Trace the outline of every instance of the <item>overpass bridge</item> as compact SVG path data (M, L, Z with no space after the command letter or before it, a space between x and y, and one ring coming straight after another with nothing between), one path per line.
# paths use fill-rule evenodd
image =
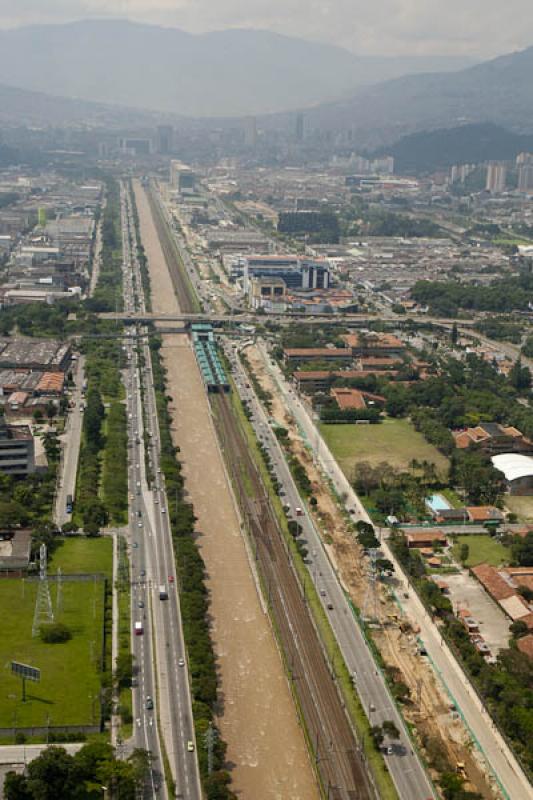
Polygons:
M363 325L376 321L392 323L401 327L407 323L424 324L434 324L450 328L454 323L463 328L473 327L477 320L459 320L416 315L374 314L336 314L332 315L294 314L275 314L261 315L250 312L242 312L238 314L226 314L211 312L180 312L168 314L157 312L101 312L97 316L102 319L121 321L127 324L137 324L156 323L168 325L169 332L173 332L171 328L172 323L183 323L187 328L194 323L210 323L214 325L225 326L253 325L271 321L283 325L288 325L297 322L312 325Z

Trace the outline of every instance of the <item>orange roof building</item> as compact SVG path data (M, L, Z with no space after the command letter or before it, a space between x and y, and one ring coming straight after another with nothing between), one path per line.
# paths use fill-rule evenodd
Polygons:
M517 640L517 648L531 659L533 659L533 634L530 633L522 637Z

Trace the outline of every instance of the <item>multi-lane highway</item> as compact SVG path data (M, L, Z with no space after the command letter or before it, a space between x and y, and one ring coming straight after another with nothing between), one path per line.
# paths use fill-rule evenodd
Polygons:
M310 555L308 559L309 572L340 647L345 662L352 675L364 709L372 725L382 724L386 720L393 720L400 733L400 738L391 742L385 758L401 800L426 800L434 795L432 786L410 740L400 715L390 695L384 678L363 635L313 522L299 493L281 448L262 406L248 380L241 363L229 342L226 351L234 368L239 392L252 411L251 421L258 438L267 449L284 494L283 500L293 517L296 509L302 509L297 518L303 529L303 537L306 541Z
M527 778L507 744L491 721L483 704L440 635L415 592L409 592L409 597L401 600L403 606L408 615L420 628L420 635L439 678L453 699L485 760L487 768L505 797L517 800L530 796L531 788ZM279 368L271 361L264 344L258 343L266 364L279 389L280 394L309 444L314 449L316 458L325 473L331 480L338 494L346 498L346 507L354 511L353 518L370 521L365 509L326 445L310 416L295 392L287 383ZM388 545L386 539L382 537L382 546L386 556L396 564L396 571L399 576L402 571Z
M139 735L149 728L152 746L159 747L157 728L152 721L158 716L162 740L176 787L176 796L188 800L200 800L201 794L187 662L175 574L175 564L164 479L160 469L160 439L148 337L133 343L133 337L129 337L126 345L127 371L127 402L129 442L130 526L132 536L132 628L137 621L146 626L143 634L134 635L135 655L143 666L140 672L135 705ZM133 248L127 254L126 267L131 264L131 280L125 281L125 307L145 307L139 265ZM135 237L131 216L131 199L125 197L126 215L125 228L130 236Z

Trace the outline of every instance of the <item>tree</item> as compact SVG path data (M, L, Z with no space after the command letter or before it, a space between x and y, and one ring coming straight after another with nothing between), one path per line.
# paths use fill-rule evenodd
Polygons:
M469 546L467 543L463 543L460 547L459 554L459 558L461 562L464 566L468 560L470 552L469 550Z
M370 731L371 735L377 749L383 744L384 739L384 735L381 726L377 725L371 727Z
M76 782L73 767L73 760L63 747L51 746L42 752L40 756L29 763L27 769L28 774L27 783L31 796L37 800L55 800L62 797L69 797L75 788Z
M395 571L394 564L388 559L377 559L376 564L376 568L381 572L393 573Z
M4 795L5 800L32 800L33 796L30 792L26 777L22 774L18 774L11 771L6 774L4 782Z
M531 373L528 367L522 367L521 358L519 357L514 364L509 373L509 381L518 391L528 389L531 385Z
M400 739L400 733L394 721L390 720L384 720L382 724L382 730L385 735L392 739Z
M393 417L400 417L406 414L409 406L409 395L408 391L405 387L397 386L390 384L386 390L386 399L385 409L388 414Z
M120 800L135 800L136 792L136 778L134 769L131 763L114 759L102 762L97 768L96 773L96 777L101 783L109 788L109 796L112 798L120 798Z
M375 468L367 461L361 461L354 467L352 483L357 492L363 492L366 496L379 485L379 477Z
M512 634L513 638L517 639L527 634L528 630L527 624L522 620L518 619L511 624L509 629L511 634Z
M0 501L0 518L3 529L12 529L16 527L20 524L24 524L28 518L27 512L25 510L18 502L8 501Z
M529 587L524 585L519 585L517 591L528 603L533 602L533 589Z
M451 342L454 347L457 343L458 339L458 330L457 325L454 321L451 331Z
M119 687L126 687L130 685L133 675L133 655L128 652L120 652L117 658L115 669L115 678Z
M533 531L529 531L525 538L521 539L517 537L511 548L513 562L515 565L528 567L533 565Z

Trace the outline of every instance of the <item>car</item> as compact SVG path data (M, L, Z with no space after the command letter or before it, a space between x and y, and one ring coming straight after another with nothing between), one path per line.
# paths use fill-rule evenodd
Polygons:
M320 590L320 595L323 597L327 596L326 595L326 591L323 589Z
M139 520L138 523L138 527L141 528L143 527L143 523L142 520Z
M154 499L154 503L157 504L159 503L159 500L156 496Z
M185 663L184 659L181 656L178 661L178 665L181 667L184 667Z
M146 697L145 706L146 710L153 710L154 706L153 700L150 695Z
M144 569L143 568L140 572L141 577L145 577L146 575L146 570Z
M327 609L329 610L333 610L334 608L333 604L330 602L328 602L327 605Z
M144 608L145 606L144 600L143 602L142 600L138 602L138 608Z
M161 509L161 513L166 513L166 508L162 506Z
M194 750L194 744L192 740L188 740L187 745L187 749L189 752L193 752Z
M390 745L386 747L386 754L390 756L391 755L393 755L394 751L393 747Z
M168 579L170 583L174 583L174 576L169 574Z
M140 545L136 542L133 543L133 548L138 548L139 546Z

